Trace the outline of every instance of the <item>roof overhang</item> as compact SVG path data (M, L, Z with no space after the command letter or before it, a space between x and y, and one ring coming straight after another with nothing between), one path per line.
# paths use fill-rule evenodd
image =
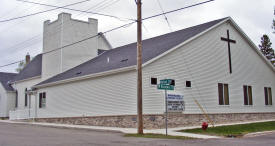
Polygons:
M16 81L12 81L11 84L15 84L27 81L35 79L41 78L41 75L40 75L38 76L37 76L25 79Z
M62 84L75 81L83 80L93 78L104 76L110 75L123 72L134 70L136 69L136 65L131 66L112 70L98 73L86 75L78 77L68 79L64 80L62 80L50 83L40 85L36 85L31 88L39 88L37 89L47 87L55 85Z

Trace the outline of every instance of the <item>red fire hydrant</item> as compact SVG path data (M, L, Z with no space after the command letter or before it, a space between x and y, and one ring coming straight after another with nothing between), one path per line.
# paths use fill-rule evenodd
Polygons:
M202 130L206 130L208 127L208 123L207 122L203 122L202 125Z

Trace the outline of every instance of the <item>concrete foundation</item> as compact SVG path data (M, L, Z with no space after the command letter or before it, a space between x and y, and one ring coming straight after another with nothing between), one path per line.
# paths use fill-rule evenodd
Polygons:
M118 115L116 116L108 116L86 117L76 117L54 118L44 118L34 119L38 122L56 123L63 124L87 125L96 126L118 127L125 128L137 128L137 119L136 115ZM208 114L211 120L216 124L224 124L228 123L256 121L262 120L266 120L275 119L275 113L228 113L226 114ZM168 114L168 128L180 127L197 126L202 124L202 122L209 122L203 114L178 114ZM160 114L158 115L144 115L144 129L156 129L165 128L165 115Z

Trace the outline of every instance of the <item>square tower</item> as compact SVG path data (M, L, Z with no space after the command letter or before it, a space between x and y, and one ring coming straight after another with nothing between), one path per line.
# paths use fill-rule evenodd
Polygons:
M95 19L89 18L87 22L86 21L76 20L71 18L71 14L65 13L60 13L56 21L51 22L48 20L44 22L43 43L42 71L42 80L46 79L55 75L63 72L74 67L91 59L97 56L97 49L110 49L109 47L99 48L99 44L106 43L107 41L97 36L98 32L98 21ZM86 39L92 36L95 36L89 39ZM88 40L81 41L85 39Z

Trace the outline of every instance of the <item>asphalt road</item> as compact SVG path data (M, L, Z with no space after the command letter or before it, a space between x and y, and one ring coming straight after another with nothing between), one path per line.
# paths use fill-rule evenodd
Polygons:
M198 146L196 145L205 146L246 146L244 145L253 146L275 146L275 133L255 137L243 138L238 138L212 139L204 140L200 139L184 140L176 140L156 139L125 137L124 138L122 133L108 132L86 130L72 129L66 129L45 127L29 125L14 124L0 123L0 146L133 146L137 145L146 146Z

